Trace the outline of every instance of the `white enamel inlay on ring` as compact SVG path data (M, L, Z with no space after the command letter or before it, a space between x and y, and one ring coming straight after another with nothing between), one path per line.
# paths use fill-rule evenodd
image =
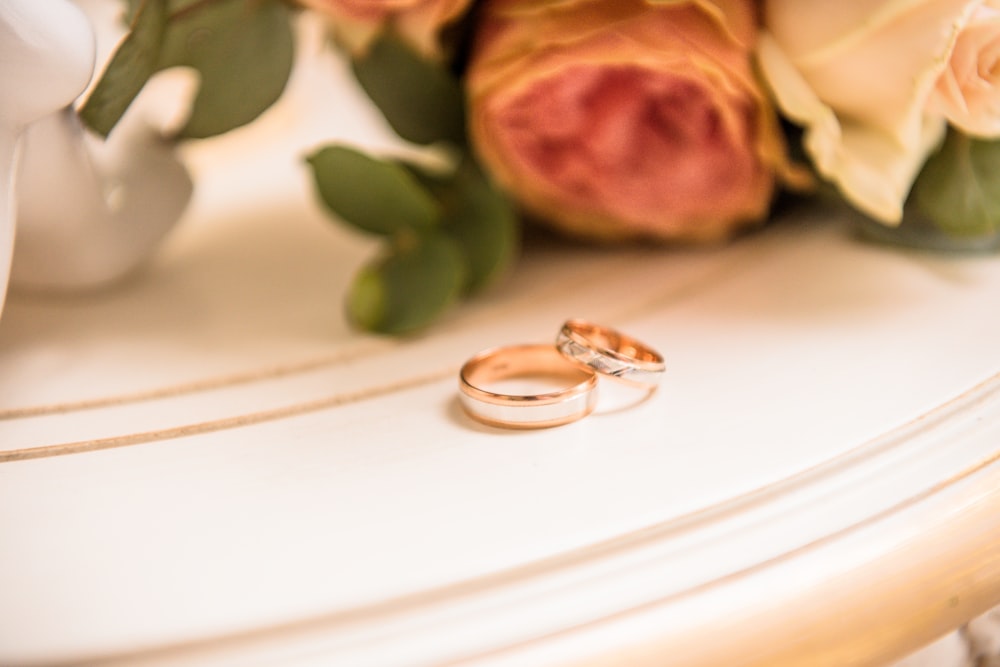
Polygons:
M491 349L476 355L465 364L460 373L460 399L464 408L473 418L491 425L512 428L540 428L568 423L589 414L596 405L596 375L590 369L583 369L567 360L555 347L548 345L523 345ZM537 394L502 393L495 386L503 381L534 377L542 376L550 381L558 379L560 383L554 388L548 388Z

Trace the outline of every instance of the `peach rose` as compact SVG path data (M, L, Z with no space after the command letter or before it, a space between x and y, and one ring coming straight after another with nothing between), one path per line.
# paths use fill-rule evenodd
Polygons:
M859 209L889 225L901 221L903 203L919 170L944 135L947 115L961 127L984 128L997 126L996 102L997 24L991 2L980 0L842 0L836 3L764 0L764 28L758 47L760 66L783 112L805 127L804 146L820 174L837 184L846 198Z
M435 57L439 55L439 32L442 27L460 16L471 5L471 0L299 0L302 5L316 10L331 19L337 33L352 51L362 52L381 31L390 26L409 43L425 56Z
M930 109L941 113L956 127L968 134L983 137L1000 137L1000 2L986 2L983 6L976 7L968 23L958 36L947 67L939 77L930 99Z
M482 161L496 178L528 211L574 235L598 239L658 238L668 240L717 240L739 227L760 221L769 212L777 171L785 169L784 147L773 113L752 72L750 58L756 27L752 0L645 2L639 0L488 0L485 7L467 77L471 139Z

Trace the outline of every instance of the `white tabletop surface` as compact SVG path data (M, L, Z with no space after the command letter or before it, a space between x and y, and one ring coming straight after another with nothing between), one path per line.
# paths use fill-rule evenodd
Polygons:
M1000 601L998 486L1000 475L1000 258L961 258L887 249L859 242L833 213L798 211L759 234L714 249L590 248L548 240L531 242L508 280L418 337L398 341L351 331L340 314L345 285L375 246L329 220L316 205L302 156L329 136L389 147L383 128L337 85L338 64L322 60L298 72L287 101L256 126L189 150L199 184L190 212L148 269L112 291L75 298L13 294L0 325L0 665L80 660L124 664L582 664L620 653L637 665L673 654L697 662L724 654L686 641L720 625L755 619L731 640L744 648L798 621L820 623L871 605L895 616L866 645L873 656L893 657ZM663 351L669 371L652 398L554 429L512 432L478 425L460 412L456 397L457 368L473 353L497 344L550 341L567 317L584 317L620 328ZM814 636L817 651L858 633L863 614ZM757 664L766 651L726 664ZM883 578L893 562L899 578ZM802 604L826 594L827 604Z

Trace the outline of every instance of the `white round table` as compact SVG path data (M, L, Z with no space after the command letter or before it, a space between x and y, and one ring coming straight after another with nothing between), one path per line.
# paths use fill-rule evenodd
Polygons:
M247 665L829 665L886 664L1000 602L1000 257L960 258L887 249L860 242L828 211L789 213L763 232L715 249L589 248L535 238L506 282L417 337L393 340L351 332L340 314L344 287L376 246L328 219L317 207L302 156L333 135L386 147L384 129L325 81L339 66L321 59L297 73L287 100L253 127L190 149L199 186L189 215L148 269L114 291L75 298L13 294L0 324L0 664ZM456 370L472 353L497 344L551 341L567 317L582 317L618 327L662 350L669 370L651 399L555 429L514 432L478 425L457 407Z

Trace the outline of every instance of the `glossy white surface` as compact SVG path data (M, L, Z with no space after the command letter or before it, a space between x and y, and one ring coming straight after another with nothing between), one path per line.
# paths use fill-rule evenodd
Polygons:
M395 341L349 332L338 302L351 274L373 248L370 242L330 223L316 205L301 157L326 136L359 137L386 148L384 128L323 82L340 70L325 61L299 74L291 99L257 126L191 153L202 186L183 225L148 270L117 291L76 300L13 297L0 330L0 664L129 656L123 664L448 664L572 664L656 637L677 639L719 622L732 622L734 641L777 606L791 621L790 601L895 554L903 574L934 554L907 552L909 543L958 519L983 496L971 483L991 472L1000 452L1000 315L1000 258L946 258L860 244L828 213L790 215L770 230L716 250L588 249L547 242L533 243L506 285L454 312L425 336ZM507 431L480 426L457 406L456 372L470 354L493 345L547 340L570 315L618 326L663 352L669 369L658 392L642 403L546 431ZM1000 515L976 524L977 535L1000 535Z
M156 74L130 106L106 139L84 127L73 108L66 108L34 121L23 133L23 155L17 176L17 248L11 268L12 290L66 292L100 289L121 279L145 262L181 216L190 198L193 185L170 134L185 121L198 83L194 73L177 68ZM120 4L91 0L80 3L87 13L87 29L93 42L96 32L101 71L121 37Z
M16 202L14 193L20 135L32 123L71 103L87 84L93 70L95 54L94 35L87 19L73 3L66 0L9 0L0 7L0 92L0 169L0 311L2 311L9 276L14 237Z
M24 133L24 152L18 176L18 231L11 278L13 288L25 291L73 291L97 289L114 283L146 261L183 213L194 186L172 143L164 138L139 99L105 141L85 130L75 111L69 108L33 123Z

